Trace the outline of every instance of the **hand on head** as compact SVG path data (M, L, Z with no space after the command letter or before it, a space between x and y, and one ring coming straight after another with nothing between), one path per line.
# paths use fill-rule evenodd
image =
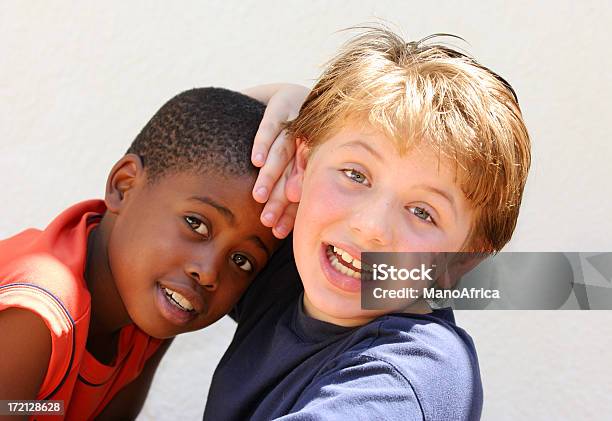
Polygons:
M260 203L266 203L261 215L261 221L263 225L273 228L274 235L278 238L285 238L292 230L297 209L297 203L291 203L285 192L285 185L293 167L296 147L294 141L287 133L285 126L287 122L292 120L298 115L301 105L311 90L302 86L287 84L277 88L274 94L270 96L266 110L253 144L252 161L254 165L261 168L253 190L253 198Z

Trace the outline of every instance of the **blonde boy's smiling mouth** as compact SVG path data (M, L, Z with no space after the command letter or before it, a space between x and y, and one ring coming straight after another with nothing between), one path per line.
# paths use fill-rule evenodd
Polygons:
M360 259L354 249L341 245L336 245L329 243L323 243L321 247L320 258L320 266L327 280L335 287L345 292L352 293L360 292L361 287L361 282L362 264Z
M326 253L332 267L341 273L355 278L360 280L361 268L361 261L359 258L355 257L345 250L339 247L330 244L327 247Z

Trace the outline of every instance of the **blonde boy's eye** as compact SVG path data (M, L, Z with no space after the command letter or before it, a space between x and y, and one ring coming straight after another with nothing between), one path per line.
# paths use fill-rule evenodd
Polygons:
M239 253L235 253L231 255L231 257L232 261L242 270L246 272L250 272L253 270L253 266L247 257Z
M209 237L209 230L205 223L199 219L191 216L185 216L185 220L194 232L195 232L205 237Z
M351 168L352 169L343 169L342 172L349 178L355 182L361 184L368 186L370 185L370 183L366 176L362 173L356 170Z
M429 212L423 208L414 206L415 207L409 207L408 210L420 219L432 223L434 222Z

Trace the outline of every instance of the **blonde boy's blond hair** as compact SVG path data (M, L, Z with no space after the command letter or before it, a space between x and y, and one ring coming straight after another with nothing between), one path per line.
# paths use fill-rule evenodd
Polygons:
M364 32L349 41L331 61L303 105L299 115L289 126L290 135L302 138L313 148L350 122L366 122L395 142L400 155L413 146L423 145L433 147L443 156L456 164L460 186L477 211L464 250L493 252L500 250L510 239L515 227L530 163L530 142L514 90L505 80L470 57L446 46L431 43L434 35L417 42L407 42L389 30L382 28L368 28Z

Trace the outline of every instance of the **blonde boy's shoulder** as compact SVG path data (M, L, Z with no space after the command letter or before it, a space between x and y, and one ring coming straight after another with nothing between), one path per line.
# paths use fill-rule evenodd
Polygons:
M343 356L339 356L334 363L333 370L338 371L353 369L362 376L362 381L374 386L378 383L389 391L393 390L391 383L404 388L407 398L412 397L417 400L423 413L424 419L478 419L482 406L483 393L476 351L471 337L462 329L455 325L451 309L435 310L431 315L391 314L381 317L359 329L356 333L360 336Z

